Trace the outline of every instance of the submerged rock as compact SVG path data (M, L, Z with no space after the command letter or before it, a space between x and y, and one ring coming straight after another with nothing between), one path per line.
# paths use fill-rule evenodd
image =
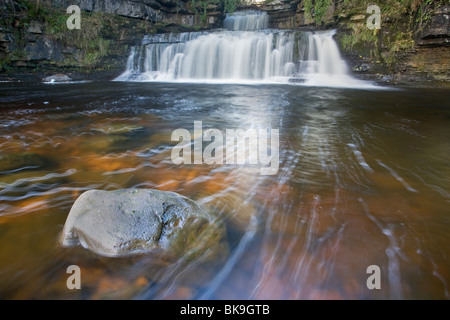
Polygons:
M250 201L249 201L244 197L240 196L237 192L230 192L218 197L210 197L209 201L205 203L205 207L212 211L217 212L223 216L227 221L229 223L238 230L243 231L247 230L251 227L252 223L252 217L257 217L257 211Z
M193 201L177 193L146 189L124 189L126 190L107 191L93 190L83 193L75 202L66 221L60 240L60 244L66 247L80 244L84 247L102 256L115 257L146 253L155 253L168 254L176 258L184 257L191 259L201 256L207 260L219 257L228 250L225 239L225 227L212 215L204 211Z
M79 148L87 151L106 152L111 152L119 150L127 150L130 141L127 137L120 135L98 135L94 136L90 136L89 139L85 139L79 143Z
M0 172L4 171L8 171L17 170L23 168L36 168L40 167L45 164L45 159L41 156L37 154L33 153L19 153L17 154L8 154L0 155Z

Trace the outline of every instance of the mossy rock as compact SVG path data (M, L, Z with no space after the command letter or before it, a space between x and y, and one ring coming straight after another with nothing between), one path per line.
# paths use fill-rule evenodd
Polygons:
M87 249L101 256L110 257L120 257L141 254L150 254L165 255L176 260L183 258L186 262L201 257L203 261L216 260L228 252L228 247L225 240L226 231L224 225L213 215L204 211L192 200L176 193L149 189L123 189L125 190L107 191L93 190L83 193L75 202L66 221L60 240L60 244L66 247L80 244Z

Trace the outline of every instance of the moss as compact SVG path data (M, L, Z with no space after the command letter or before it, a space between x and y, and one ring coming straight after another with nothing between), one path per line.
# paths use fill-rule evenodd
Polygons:
M339 17L345 17L341 25L343 30L348 30L343 34L338 36L342 49L345 51L367 56L374 59L381 59L384 64L389 67L393 67L404 53L415 49L414 31L423 27L430 18L431 10L444 3L444 1L438 0L387 0L379 4L382 16L382 30L370 30L365 26L365 21L361 22L351 21L351 17L357 14L365 13L367 7L372 2L363 0L344 0L342 8Z
M364 24L360 23L352 23L347 25L347 26L352 32L344 33L338 37L341 45L344 51L349 52L355 51L359 54L375 58L378 58L379 54L378 46L379 40L379 31L375 29L373 30L368 29Z
M9 60L12 61L16 61L25 59L26 55L25 51L21 48L19 48L15 50L9 55Z
M315 23L318 25L323 25L326 19L326 15L329 10L332 5L333 7L333 1L331 0L305 0L304 3L304 8L308 19L314 19Z
M56 63L43 61L38 64L48 66L53 63L57 67L82 68L88 71L123 68L123 60L116 57L128 54L126 50L128 45L134 45L146 34L167 32L177 26L137 19L132 19L112 14L81 11L81 30L68 30L67 25L68 15L64 7L54 7L42 0L37 8L35 0L10 0L6 5L7 9L0 22L2 28L14 34L15 46L23 50L28 42L26 38L27 30L33 21L40 21L43 36L50 38L55 44L64 50L64 60ZM211 10L220 10L224 12L233 12L241 0L190 0L191 11L197 13L196 24L187 29L192 30L199 30L208 25L207 18ZM18 53L6 53L1 58L0 70L5 70L14 61L26 59L26 55ZM117 39L126 39L127 43L116 42Z
M51 66L62 68L83 68L83 71L116 69L122 67L121 59L117 60L118 56L127 55L127 44L113 41L126 38L129 42L137 41L145 34L157 32L151 21L126 18L116 15L97 12L81 12L81 29L68 30L66 21L69 16L64 8L57 8L41 2L40 7L36 8L35 1L16 0L15 11L10 8L1 23L4 29L13 35L15 50L11 53L6 53L1 59L1 69L5 70L8 66L13 66L12 62L20 60L26 60L24 49L28 42L26 38L28 28L33 21L40 21L43 36L49 38L57 45L64 50L64 60L59 62L48 62L44 61L35 66L36 68L40 65ZM28 66L33 67L33 63Z
M231 13L235 11L237 7L240 2L239 0L223 0L224 12L227 13Z
M8 61L5 59L0 59L0 72L4 72L8 71L9 67L9 61Z
M224 7L224 11L233 9L233 10L228 12L232 12L234 11L236 2L236 0L190 0L190 7L194 14L195 14L200 17L200 21L201 25L206 26L207 22L208 14L208 7L211 5L215 5L220 4Z
M82 28L80 29L69 30L66 25L67 15L64 9L47 8L48 12L44 19L45 21L45 28L50 36L59 43L67 47L72 47L78 49L82 52L81 57L78 62L82 66L90 68L94 67L100 62L101 58L107 55L109 51L110 40L103 39L101 36L101 31L104 25L108 20L104 18L106 14L83 12L82 19Z
M217 6L221 9L223 13L231 13L235 11L239 5L244 4L246 0L190 0L189 3L190 10L197 16L200 18L200 27L207 25L208 14L210 6Z

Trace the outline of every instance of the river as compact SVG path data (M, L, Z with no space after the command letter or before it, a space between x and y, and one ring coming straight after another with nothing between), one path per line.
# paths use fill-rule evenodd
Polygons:
M291 84L215 84L107 82L88 82L58 85L3 83L0 89L0 163L6 170L0 171L0 299L92 299L115 298L177 299L449 299L450 265L450 106L446 89L396 89L376 90L314 87ZM134 187L175 191L192 199L220 215L226 225L230 251L226 259L204 266L193 263L185 267L155 265L149 257L123 258L101 258L82 248L59 248L58 238L72 204L83 191L91 189L113 190ZM204 130L214 127L218 130L260 128L279 130L279 168L275 175L262 175L254 165L212 164L174 164L170 154L177 142L171 141L172 132L179 128L194 131L194 121L202 121ZM67 290L67 267L74 264L81 268L82 290ZM381 289L370 290L366 285L371 264L380 267ZM18 155L16 166L3 159L11 154Z

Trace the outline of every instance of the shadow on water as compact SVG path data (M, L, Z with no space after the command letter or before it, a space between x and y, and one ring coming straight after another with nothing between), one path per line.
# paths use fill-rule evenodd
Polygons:
M449 263L450 145L450 111L445 90L398 90L380 91L321 88L286 85L228 85L97 82L70 85L34 86L7 84L0 89L0 258L0 298L28 298L101 299L110 298L182 299L391 299L449 298ZM100 258L82 248L62 249L56 243L72 203L83 191L95 188L109 190L132 187L176 191L195 200L206 209L216 212L225 223L230 251L226 259L206 262L181 260L169 262L157 257L142 256L129 259ZM263 176L255 165L173 165L171 158L173 129L184 128L193 131L195 121L202 121L204 130L214 128L221 130L259 128L279 130L279 169L277 175ZM66 288L66 268L73 263L81 267L82 290L71 291ZM366 285L369 265L378 265L381 271L381 290L369 290Z

